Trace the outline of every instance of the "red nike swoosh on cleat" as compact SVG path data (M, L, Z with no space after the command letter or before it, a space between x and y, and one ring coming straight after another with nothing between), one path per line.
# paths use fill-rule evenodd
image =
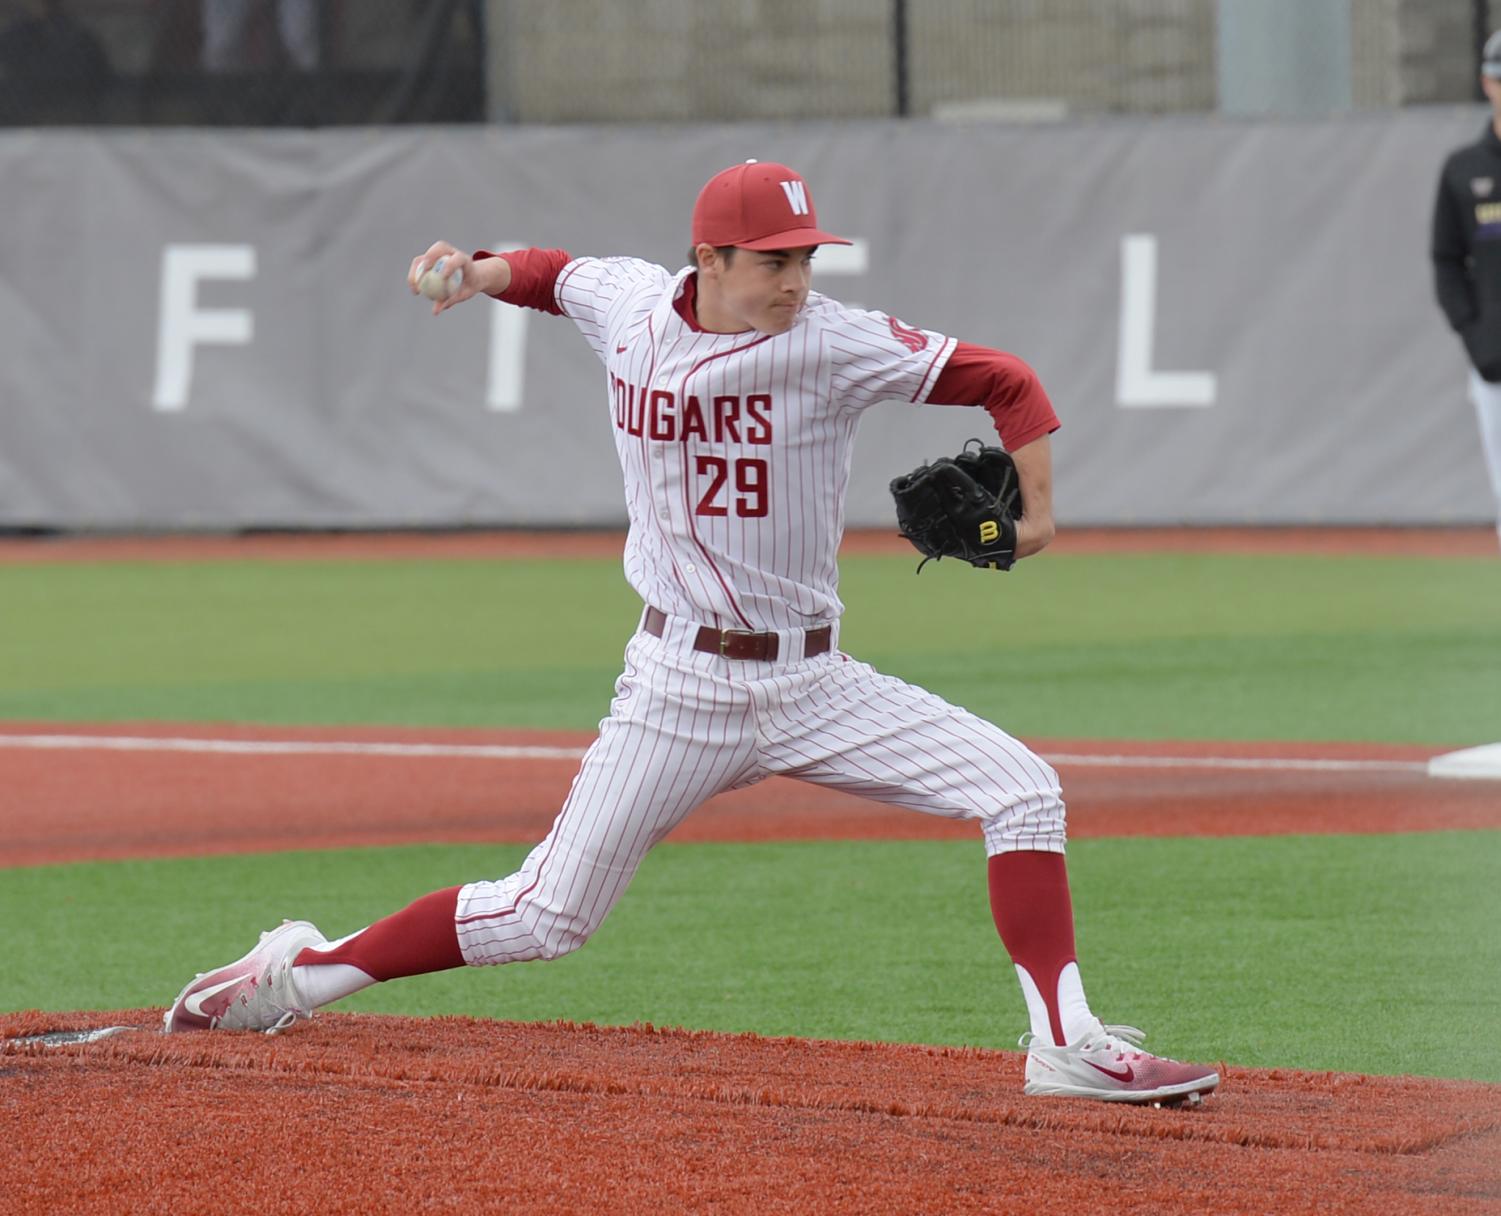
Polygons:
M1105 1075L1123 1083L1128 1083L1133 1080L1135 1076L1133 1068L1128 1064L1124 1066L1123 1070L1118 1071L1096 1064L1091 1061L1084 1061L1089 1065Z
M626 352L628 346L618 345L616 348L616 353L618 354Z
M184 1006L190 1015L212 1020L221 1018L231 1005L234 998L228 992L245 981L245 976L240 975L190 994L183 1001ZM250 986L257 986L253 977Z

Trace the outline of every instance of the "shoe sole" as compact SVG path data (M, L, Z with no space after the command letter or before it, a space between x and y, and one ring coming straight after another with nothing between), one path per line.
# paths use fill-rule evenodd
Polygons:
M1174 1106L1186 1103L1197 1104L1214 1091L1221 1080L1217 1073L1181 1084L1150 1091L1107 1090L1077 1086L1028 1082L1024 1085L1024 1094L1032 1096L1071 1097L1139 1105Z

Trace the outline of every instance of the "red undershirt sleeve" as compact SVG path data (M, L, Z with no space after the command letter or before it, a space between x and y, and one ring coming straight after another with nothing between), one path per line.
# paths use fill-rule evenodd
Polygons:
M512 279L506 290L493 297L509 304L530 308L556 315L563 315L563 309L556 303L555 288L559 273L573 258L564 250L532 248L498 254L485 250L477 250L472 256L474 262L498 256L505 260L511 267Z
M1016 355L959 341L927 398L929 404L983 406L990 414L1003 446L1010 452L1058 429L1060 423L1048 397L1033 369Z

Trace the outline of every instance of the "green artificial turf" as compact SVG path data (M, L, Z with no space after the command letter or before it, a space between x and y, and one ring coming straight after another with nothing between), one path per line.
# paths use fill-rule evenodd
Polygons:
M1071 845L1070 862L1083 973L1092 1004L1103 1017L1145 1027L1153 1045L1174 1056L1244 1065L1460 1077L1501 1083L1501 1064L1487 1046L1501 999L1500 898L1493 877L1501 866L1501 832L1374 836L1087 840ZM339 1006L350 1010L673 1025L776 1034L1012 1047L1027 1024L1019 989L989 920L983 851L978 842L674 845L657 848L607 923L581 952L550 962L440 973L377 986ZM165 1006L194 972L230 961L283 916L311 918L332 936L349 932L434 888L509 872L525 854L519 847L427 847L43 867L0 871L0 922L7 926L0 1009Z
M1471 560L1182 555L1046 556L1001 577L943 562L914 578L908 557L844 559L845 649L985 714L1018 734L1060 737L1391 741L1459 746L1501 740L1501 563ZM406 561L43 564L0 566L0 718L591 728L603 714L639 605L614 561ZM1080 841L1070 851L1086 985L1102 1015L1144 1026L1173 1055L1243 1064L1501 1079L1484 1045L1501 1000L1496 884L1501 832L1402 836ZM652 854L622 905L584 952L552 963L436 975L377 988L346 1003L350 1009L690 1025L781 1034L1009 1046L1026 1026L1019 991L989 921L979 844L666 845ZM433 888L514 869L523 849L434 847L0 870L0 1009L164 1005L195 970L228 961L283 915L311 917L331 933L347 932Z
M1016 734L1060 737L1372 740L1459 746L1501 739L1501 563L1475 560L1183 555L1044 556L1001 576L942 562L916 577L907 557L847 557L842 563L845 649L991 718ZM640 609L615 560L93 563L1 567L0 718L70 721L150 719L591 729L605 712L622 650Z

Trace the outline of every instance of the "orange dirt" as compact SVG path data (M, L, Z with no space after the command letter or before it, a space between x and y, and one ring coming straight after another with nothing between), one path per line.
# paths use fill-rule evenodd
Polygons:
M95 726L0 723L0 867L95 859L449 841L533 843L544 836L566 792L588 735L554 732L285 728L126 723ZM1493 781L1436 781L1423 775L1420 762L1443 749L1341 744L1232 744L1053 741L1028 740L1058 764L1069 800L1072 837L1139 835L1242 835L1501 828L1501 798ZM974 826L908 812L782 778L712 799L674 832L673 841L821 839L978 839ZM3 746L37 738L160 740L278 741L295 745L337 743L554 747L570 753L555 759L323 754L251 755L159 750L96 750ZM1367 770L1186 767L1194 762L1275 760L1376 764ZM1168 767L1135 767L1164 757L1181 762Z
M546 1213L1129 1212L1495 1213L1501 1200L1501 1086L1229 1068L1220 1092L1199 1107L1161 1110L1023 1097L1019 1053L562 1024L520 1024L453 1018L422 1020L332 1014L278 1038L229 1033L163 1037L153 1027L80 1047L0 1046L0 1187L8 1210L106 1215L127 1211L389 1212L478 1210ZM0 1015L0 1038L36 1034L57 1024L56 1015ZM155 1010L70 1016L73 1026L152 1021Z

